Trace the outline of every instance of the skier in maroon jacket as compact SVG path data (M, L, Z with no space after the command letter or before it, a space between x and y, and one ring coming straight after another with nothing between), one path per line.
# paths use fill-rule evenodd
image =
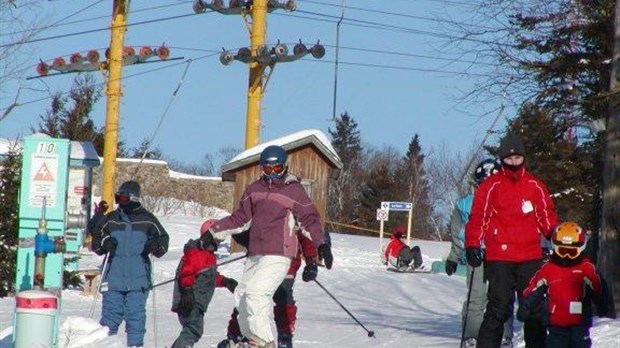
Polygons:
M490 348L500 347L504 323L512 315L515 292L520 295L530 279L542 264L541 234L548 239L551 232L558 222L553 203L544 184L524 168L524 147L520 138L512 134L508 134L500 141L499 154L502 164L501 170L484 181L475 192L470 218L465 228L465 253L468 264L475 268L482 264L481 248L484 243L485 278L488 282L488 303L478 336L477 347ZM524 337L527 348L544 348L545 329L539 315L534 315L524 322Z
M591 348L591 341L589 335L589 330L592 325L592 300L596 301L600 316L606 312L606 299L603 295L603 283L593 264L583 255L587 239L586 232L577 224L573 222L564 222L555 229L552 238L553 251L548 262L543 265L530 281L528 286L523 292L523 297L520 301L517 318L522 321L528 319L532 308L540 307L545 301L548 324L548 333L545 343L545 348Z

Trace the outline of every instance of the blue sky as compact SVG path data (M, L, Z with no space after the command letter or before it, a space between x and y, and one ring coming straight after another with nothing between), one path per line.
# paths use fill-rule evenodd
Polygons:
M451 151L464 153L482 138L492 122L500 100L491 100L485 105L463 105L456 96L469 89L475 76L451 73L463 70L466 62L448 62L457 57L454 50L445 45L446 40L434 35L443 31L437 16L449 15L457 20L473 8L463 0L347 0L340 37L337 114L347 111L358 123L363 141L378 147L389 145L403 152L414 134L418 132L424 151L446 144ZM184 57L184 60L124 67L123 94L120 119L121 137L133 148L143 139L151 137L189 63L189 69L153 142L166 154L183 162L200 162L203 155L225 147L243 148L245 137L246 98L248 75L247 65L237 61L226 67L219 63L217 52L224 48L234 50L249 45L249 38L241 17L214 13L192 15L192 1L134 1L130 5L129 23L187 15L181 18L130 26L126 34L126 45L137 47L164 43L171 48L171 57ZM278 40L291 46L300 39L310 45L320 40L327 52L321 62L311 58L276 65L263 98L261 140L266 141L304 129L315 128L326 132L331 126L334 80L336 21L340 14L340 0L298 0L296 12L275 11L268 16L267 42L273 44ZM109 27L112 1L80 1L59 0L40 3L40 14L56 25L37 36L50 39L31 43L25 48L37 50L33 54L20 57L28 63L27 76L36 76L35 67L40 58L47 62L58 56L68 57L73 53L98 48L102 54L110 39L109 30L69 36L65 35ZM0 136L7 138L29 134L29 126L36 124L49 104L48 93L40 90L67 91L73 81L74 73L5 84L0 97L0 113L10 104L19 85L29 88L22 91L19 100L23 105L16 108L0 124ZM101 98L91 116L99 126L105 123L105 98ZM503 129L505 121L503 117L495 129ZM4 34L2 44L10 43ZM12 32L10 28L2 27L3 32ZM475 64L470 72L480 71ZM95 79L104 81L98 73Z

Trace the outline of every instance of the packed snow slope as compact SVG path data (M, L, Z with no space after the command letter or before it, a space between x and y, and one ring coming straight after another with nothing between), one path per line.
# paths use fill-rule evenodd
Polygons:
M352 318L314 282L305 283L299 278L295 287L295 294L299 310L294 340L295 348L333 347L338 348L384 347L458 347L460 339L460 310L466 295L465 278L440 274L403 274L388 272L380 262L378 238L353 236L333 233L332 238L335 259L332 271L320 267L318 281L369 330L375 331L375 338L369 338L366 330ZM122 326L118 336L107 337L105 328L98 325L101 301L96 302L93 318L88 317L94 298L81 296L79 288L63 291L59 348L92 347L118 348L125 347L125 335ZM170 284L156 288L151 294L147 306L147 332L145 338L145 347L169 347L181 330L176 315L170 311L172 288ZM184 244L188 238L196 238L203 218L191 216L160 217L171 238L170 250L163 258L154 260L154 282L160 282L173 277ZM225 289L217 289L205 317L205 334L195 347L213 347L225 337L227 323L234 304L232 295ZM594 348L620 348L620 320L597 319L592 332ZM0 299L0 348L10 348L13 326L14 298ZM445 242L414 241L422 250L425 264L430 267L431 262L445 257L450 245ZM218 268L223 275L240 279L244 261L237 261ZM97 267L103 258L85 251L80 264L81 268ZM518 347L523 347L521 329L519 325L515 339ZM237 254L227 255L225 244L220 249L223 261ZM219 217L226 213L217 210L208 217Z

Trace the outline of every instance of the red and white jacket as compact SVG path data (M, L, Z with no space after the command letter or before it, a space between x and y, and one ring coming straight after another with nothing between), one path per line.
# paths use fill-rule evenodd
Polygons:
M548 302L547 307L550 325L564 327L568 326L581 325L590 318L583 318L584 314L590 312L585 307L590 305L590 303L583 303L586 286L591 288L594 292L594 296L600 296L602 292L601 284L601 280L597 273L594 265L588 260L584 258L583 262L570 266L562 266L557 264L552 261L545 263L530 281L528 286L523 292L523 297L527 299L534 292L546 285L546 290Z
M207 250L203 250L197 247L192 247L183 254L181 261L181 267L179 275L179 283L181 287L186 287L193 286L200 271L210 267L216 267L217 263L217 259L213 252ZM224 287L222 280L225 278L218 272L216 276L216 287Z
M465 247L480 247L484 242L485 250L485 260L492 261L522 262L541 259L541 234L548 239L552 229L558 222L558 218L554 210L554 205L544 184L522 167L516 173L504 168L484 181L475 192L470 218L465 228Z
M402 249L407 246L401 239L397 237L393 234L390 238L389 242L386 246L384 251L385 259L385 264L389 264L397 266L398 262L397 261L399 256Z

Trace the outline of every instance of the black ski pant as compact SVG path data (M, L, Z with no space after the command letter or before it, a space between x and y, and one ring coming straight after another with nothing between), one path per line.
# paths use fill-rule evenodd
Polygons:
M477 340L477 348L500 348L504 324L512 314L514 309L515 292L521 297L523 291L542 263L541 259L518 263L499 261L485 261L485 276L488 282L488 302ZM524 338L527 348L544 348L545 344L546 331L538 308L533 310L531 318L524 322Z
M548 327L549 333L546 340L546 348L590 348L592 343L589 334L589 326L583 325L579 325L568 327L550 326Z

